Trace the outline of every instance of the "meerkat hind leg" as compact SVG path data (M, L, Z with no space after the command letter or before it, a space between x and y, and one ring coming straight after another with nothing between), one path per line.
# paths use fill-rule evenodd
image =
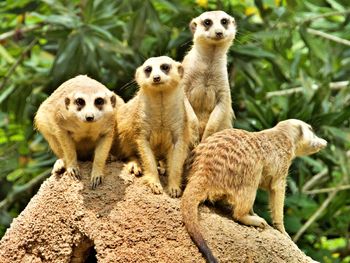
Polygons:
M250 193L246 191L244 192L246 193L240 193L228 199L229 203L234 207L233 212L233 219L245 225L252 226L254 226L264 228L268 225L266 221L262 218L259 216L255 214L251 214L253 211L253 206L255 198L255 194Z
M142 175L142 170L141 166L139 162L136 158L132 158L125 166L126 166L126 170L131 174L133 174L138 177Z

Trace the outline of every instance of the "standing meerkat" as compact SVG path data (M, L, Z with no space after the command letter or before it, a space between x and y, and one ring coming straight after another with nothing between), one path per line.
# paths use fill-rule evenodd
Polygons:
M82 75L80 75L65 82L52 93L40 106L36 114L34 122L38 131L40 131L48 142L55 155L59 158L54 165L52 173L59 175L66 171L70 175L78 179L80 178L80 173L77 160L85 160L93 158L93 164L91 176L91 184L93 189L97 187L102 181L105 163L109 153L113 139L115 120L114 113L116 106L123 103L122 99L117 96L103 85L97 81Z
M269 191L269 200L273 224L276 229L287 235L283 222L283 212L286 183L289 168L293 159L298 156L310 155L324 148L328 144L325 140L315 136L310 125L302 121L294 119L290 119L280 122L273 128L257 132L251 132L235 129L229 129L219 132L208 138L193 150L188 167L188 183L182 198L182 214L185 225L191 237L209 262L218 262L207 245L200 231L198 219L198 205L206 199L213 201L224 197L233 208L233 219L245 225L263 227L267 225L265 220L252 212L252 210L258 187Z
M175 61L170 58L165 56L149 58L136 71L135 77L140 89L134 98L121 107L117 115L119 148L121 153L124 157L131 158L131 169L136 173L140 173L141 171L136 160L137 156L141 160L145 183L149 186L154 193L159 194L163 191L160 181L157 168L157 160L166 160L166 171L168 175L168 191L171 197L179 197L181 194L181 189L183 166L185 160L188 154L188 149L191 143L192 133L188 117L187 107L185 105L185 95L183 89L179 84L183 75L183 68L180 63Z
M222 11L210 11L202 14L198 17L193 19L190 24L190 28L193 34L193 47L185 57L182 63L184 71L183 83L186 95L195 112L199 122L199 132L200 140L203 140L215 132L228 128L232 128L232 124L234 117L234 113L232 109L230 89L227 70L227 52L235 37L236 31L235 19Z

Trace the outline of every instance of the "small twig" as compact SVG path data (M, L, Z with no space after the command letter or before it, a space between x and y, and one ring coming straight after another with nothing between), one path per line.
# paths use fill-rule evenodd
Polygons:
M302 23L305 23L320 19L321 18L325 18L331 16L346 15L350 13L350 9L349 9L342 11L338 11L330 12L322 14L308 18L302 21Z
M30 32L42 27L42 25L40 24L36 24L34 25L30 25L26 27L24 27L20 29L15 29L5 33L1 34L0 35L0 41L2 41L14 36L19 32L23 34L24 33Z
M299 230L295 235L293 238L293 242L297 242L302 235L321 214L327 207L329 204L331 202L338 192L338 190L333 190L335 191L331 192L327 198L323 203L318 209L309 219Z
M286 96L291 95L297 93L301 93L304 89L304 87L296 87L290 89L282 90L267 92L266 94L266 98L270 98L276 96ZM329 83L329 86L331 90L339 90L347 87L350 83L350 81L340 81L338 82L333 82ZM313 83L312 88L314 90L316 90L320 87L318 85L314 84Z
M343 185L345 186L340 186L327 188L317 189L306 191L303 192L306 194L313 194L326 193L331 192L335 190L340 191L350 189L350 185Z
M35 38L22 52L20 56L16 61L11 67L4 78L0 85L0 91L6 84L8 79L14 72L18 65L22 62L25 57L25 56L34 46L37 42L37 39Z
M37 186L43 182L49 176L51 172L51 168L49 168L37 176L27 183L23 185L15 187L14 188L12 192L8 194L6 198L0 202L0 211L5 210L18 200L24 196L22 195L24 195L31 192Z
M316 184L325 176L328 174L328 170L329 169L325 168L317 174L313 176L310 180L306 182L302 188L302 192L304 193L310 189Z
M308 28L307 31L308 33L319 36L332 41L345 45L350 46L350 41L327 33L317 30L310 28Z

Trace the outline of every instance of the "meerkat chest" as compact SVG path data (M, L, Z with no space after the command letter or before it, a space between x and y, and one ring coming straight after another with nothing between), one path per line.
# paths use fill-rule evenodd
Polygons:
M218 100L218 97L221 89L228 87L226 68L221 65L214 63L210 64L199 63L198 67L194 68L192 72L190 71L187 79L190 81L187 84L186 90L186 94L192 106L196 112L211 112L214 108Z
M103 133L103 127L98 123L83 123L69 131L74 141L79 144L89 144L94 145L96 141L100 138L102 133Z

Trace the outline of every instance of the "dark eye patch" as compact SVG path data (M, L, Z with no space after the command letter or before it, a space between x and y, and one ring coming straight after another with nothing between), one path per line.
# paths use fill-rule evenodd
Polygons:
M167 74L170 70L171 66L168 64L162 64L160 67L160 68L163 72Z
M206 27L206 29L209 29L210 27L213 23L211 19L205 19L203 22L204 27Z
M84 99L80 98L78 98L75 100L75 104L78 106L77 109L79 112L85 105L86 104Z
M221 18L221 23L226 29L229 23L229 19L225 18L224 18L222 20Z
M94 103L97 108L101 109L105 102L105 100L103 98L99 97L95 99Z
M146 66L144 70L145 72L145 73L149 75L152 71L152 67L151 66L147 66L147 68Z

